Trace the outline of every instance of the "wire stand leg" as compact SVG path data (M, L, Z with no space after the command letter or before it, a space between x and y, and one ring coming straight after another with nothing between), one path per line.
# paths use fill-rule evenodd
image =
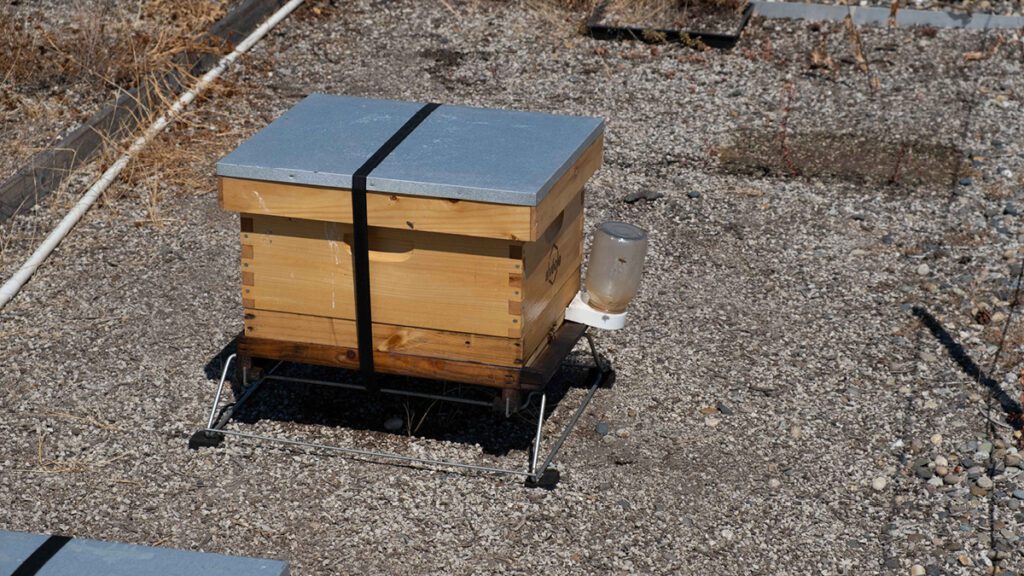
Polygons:
M224 439L223 429L237 410L254 394L267 377L262 378L251 384L248 381L248 373L246 365L241 366L241 383L243 391L241 395L235 402L228 404L218 412L221 399L231 366L236 359L236 354L232 354L226 360L211 408L206 428L198 431L189 438L189 448L195 450L204 447L215 447L220 445ZM267 373L271 373L278 367L276 366Z
M615 373L611 366L599 354L590 332L584 334L588 341L595 365L588 374L588 379L591 383L585 397L557 439L540 467L536 467L536 462L541 432L540 421L539 423L533 458L530 469L530 474L526 481L526 486L531 488L538 487L550 490L554 488L560 478L560 474L557 469L551 467L552 463L566 440L573 430L598 389L610 387L615 378ZM541 418L543 418L543 407L546 396L542 396Z

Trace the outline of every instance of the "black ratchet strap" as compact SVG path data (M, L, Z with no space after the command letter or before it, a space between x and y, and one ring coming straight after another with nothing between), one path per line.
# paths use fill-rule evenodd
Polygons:
M33 576L37 574L49 560L53 558L60 550L72 538L65 536L52 535L46 540L13 571L10 576Z
M366 380L368 390L377 390L374 372L372 332L371 297L370 290L366 188L367 178L374 169L441 104L430 103L423 106L362 165L353 173L352 182L353 243L352 248L358 353L360 370Z

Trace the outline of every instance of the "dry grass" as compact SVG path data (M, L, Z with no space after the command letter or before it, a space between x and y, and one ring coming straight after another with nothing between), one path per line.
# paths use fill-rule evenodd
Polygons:
M53 89L69 84L83 82L93 88L119 87L126 89L137 85L141 79L154 72L167 69L180 54L214 49L199 41L204 31L224 13L226 0L147 0L136 13L123 10L100 11L81 6L66 27L51 26L6 12L0 13L0 77L5 85L13 84L22 89Z
M693 18L708 15L738 13L745 3L741 0L608 0L604 10L604 21L627 25L646 26L661 28L674 28L685 27Z
M191 57L207 53L222 53L225 47L211 43L203 38L209 27L224 14L228 0L148 0L130 10L116 7L103 11L91 6L79 5L68 26L47 25L30 17L0 12L0 127L13 126L3 132L17 133L18 122L48 114L70 116L76 122L91 112L74 109L85 99L97 104L109 98L108 94L123 94L134 87L138 89L137 121L140 129L146 126L171 103L175 95L165 84L165 75L174 71L186 85L193 81L186 68ZM146 189L142 194L149 220L160 222L159 201L167 183L187 186L184 166L195 166L200 153L161 136L126 171L122 181ZM132 136L121 141L107 141L99 161L101 170L123 152ZM27 158L34 150L15 137L2 144L5 154ZM64 199L55 198L52 204L57 211L65 204ZM115 198L124 192L112 192Z
M657 14L667 14L688 9L707 7L734 9L744 5L743 0L608 0L608 8L630 11L634 15ZM592 10L604 0L542 0L542 2L569 10Z
M173 222L174 218L164 212L160 206L170 193L205 193L215 188L213 176L214 162L227 151L231 143L237 141L242 130L232 125L231 120L214 110L194 106L179 118L174 125L150 142L128 165L119 177L118 184L109 189L103 201L109 202L127 193L138 199L145 208L145 217L134 221L136 225L150 224L159 226ZM226 97L232 94L230 87L219 89Z

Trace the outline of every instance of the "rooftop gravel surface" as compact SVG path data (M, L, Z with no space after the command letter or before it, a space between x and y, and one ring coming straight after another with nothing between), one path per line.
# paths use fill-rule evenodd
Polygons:
M296 575L353 573L422 574L1019 574L1024 572L1024 477L1007 411L1020 399L1024 320L1012 304L1021 266L1021 215L1024 210L1024 48L1017 34L869 28L753 20L732 52L593 41L575 34L584 16L536 3L358 1L351 4L314 3L286 20L226 76L222 87L160 141L185 155L163 170L187 168L202 178L123 180L83 221L0 316L0 528L290 560ZM606 119L605 164L586 188L586 229L611 218L646 227L651 241L645 279L625 330L596 335L618 372L617 385L598 394L557 460L563 479L554 491L526 489L518 479L404 467L229 438L221 448L189 452L187 438L204 424L225 350L242 328L237 216L217 208L213 163L312 91L596 116ZM506 422L481 412L397 401L368 404L361 395L268 383L233 429L509 466L525 464L530 413ZM60 196L5 225L0 277L8 277L68 205ZM581 370L567 365L554 387L564 393L546 424L546 447L584 395ZM383 424L396 415L407 425L393 434ZM148 204L159 185L159 219ZM587 363L582 345L570 362Z

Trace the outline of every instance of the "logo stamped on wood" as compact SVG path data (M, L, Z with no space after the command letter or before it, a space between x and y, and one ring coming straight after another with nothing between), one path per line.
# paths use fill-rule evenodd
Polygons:
M560 253L557 245L553 245L552 250L549 256L548 263L545 274L545 279L548 284L554 284L558 274L558 271L562 261Z

